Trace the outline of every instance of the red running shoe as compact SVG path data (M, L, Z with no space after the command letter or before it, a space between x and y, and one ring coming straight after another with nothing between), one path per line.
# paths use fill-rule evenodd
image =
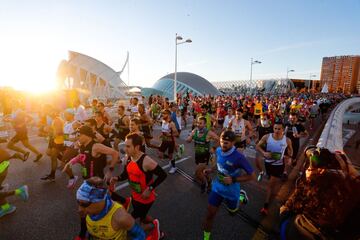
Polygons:
M158 219L154 219L154 221L153 219L154 229L150 232L146 238L146 240L157 240L161 239L162 235L160 231L159 221Z

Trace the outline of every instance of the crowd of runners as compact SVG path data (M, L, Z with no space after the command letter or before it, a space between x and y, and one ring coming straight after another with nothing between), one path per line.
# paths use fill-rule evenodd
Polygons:
M219 207L224 202L230 214L235 214L242 205L249 203L246 191L240 184L247 181L265 182L267 190L263 206L258 212L265 216L269 214L269 206L276 195L283 182L287 181L289 171L297 164L302 138L307 138L317 122L325 121L328 111L345 97L339 94L314 94L306 93L296 94L244 96L193 96L189 93L177 97L177 103L161 96L151 96L147 98L133 98L126 105L116 101L108 108L109 102L93 99L86 109L77 98L71 108L61 109L53 105L44 105L37 118L24 109L20 101L12 101L13 111L3 117L3 121L12 126L14 136L0 148L0 218L14 212L16 207L8 201L9 197L15 195L26 201L29 197L27 185L12 190L5 184L10 162L14 160L26 161L31 158L34 162L49 161L49 171L47 175L39 177L39 181L55 181L57 176L62 174L58 167L60 162L62 172L68 176L67 188L72 189L78 187L76 197L79 207L79 233L74 239L162 239L166 234L166 229L161 229L159 220L147 214L158 197L155 191L169 176L159 164L159 158L169 161L169 174L175 174L177 170L177 161L185 151L184 142L193 142L195 180L200 186L201 193L208 194L208 207L203 222L204 240L210 239L213 223ZM39 129L39 135L48 138L47 157L31 144L28 134L28 127L36 118ZM114 185L127 180L132 191L130 196L122 196L116 191ZM246 148L257 152L255 159L250 159L246 154ZM157 156L148 155L149 148L157 152ZM158 141L154 126L161 130ZM75 171L74 165L80 165L81 174ZM114 172L122 172L118 176Z

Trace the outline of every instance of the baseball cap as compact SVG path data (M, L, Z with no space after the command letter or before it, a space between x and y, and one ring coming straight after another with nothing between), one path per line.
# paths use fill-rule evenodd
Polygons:
M221 136L220 136L222 140L234 142L232 141L235 141L236 136L234 132L230 130L225 130L227 131L222 132Z

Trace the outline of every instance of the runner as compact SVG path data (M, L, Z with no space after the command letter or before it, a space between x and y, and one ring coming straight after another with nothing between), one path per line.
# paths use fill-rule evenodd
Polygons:
M190 134L187 139L187 142L191 143L194 139L195 151L195 163L197 166L195 171L196 179L200 181L201 187L201 193L205 192L206 188L208 188L207 183L208 182L203 172L209 162L210 154L210 140L214 140L218 144L219 138L216 133L212 131L205 128L206 123L206 119L204 117L200 117L197 121L197 126Z
M228 108L228 113L225 117L225 119L223 125L223 129L227 129L229 126L230 121L231 121L236 117L232 114L234 114L234 110L232 108Z
M23 110L19 108L19 109L15 111L12 115L4 118L5 123L6 122L11 122L14 130L15 132L15 136L8 142L7 147L9 149L23 154L23 158L27 159L29 156L30 152L28 152L21 148L15 145L16 143L20 141L26 148L30 150L38 156L34 159L34 162L38 162L43 156L35 147L31 145L29 141L28 134L27 125L31 125L33 121L33 118L24 111ZM17 101L14 106L18 105Z
M273 132L273 128L270 124L267 114L261 114L260 117L260 124L257 129L258 131L258 142L261 140L264 135L268 134ZM259 174L257 179L259 182L262 181L262 180L264 173L262 164L263 156L260 151L256 151L256 156L255 163L257 168L259 172Z
M7 200L8 197L12 196L16 196L20 197L23 201L27 201L29 197L28 189L27 185L24 185L14 190L10 191L9 190L9 185L7 184L3 184L3 183L7 176L10 163L9 161L12 159L19 159L23 160L21 155L17 153L13 154L15 155L10 156L10 154L6 151L4 149L0 148L0 218L12 213L16 211L16 207L15 206L10 204Z
M112 182L128 179L131 190L132 203L133 209L132 216L136 219L140 219L143 228L146 232L151 231L157 231L156 235L161 238L159 230L159 221L149 216L148 213L156 198L155 189L157 187L165 180L166 174L162 168L152 159L141 151L141 147L143 143L143 138L141 135L134 133L130 133L126 138L125 147L125 151L129 158L122 174L118 177L113 178ZM158 177L156 179L152 178L154 174Z
M253 136L253 130L251 125L249 121L244 119L243 118L243 109L239 107L236 111L236 117L229 122L229 126L228 128L232 130L235 134L236 135L235 146L236 147L238 151L243 152L245 149L247 144L250 144Z
M145 234L143 230L135 221L133 217L125 210L123 206L111 200L104 183L99 177L93 177L83 183L78 190L76 196L79 207L79 214L86 217L86 224L90 237L89 239L108 240L108 239L121 240L133 239L144 240L145 238Z
M146 144L147 147L152 148L158 149L158 146L155 145L151 143L151 139L153 138L151 132L151 127L153 123L150 117L146 113L144 104L138 104L138 116L141 123L141 130L143 134Z
M101 143L109 147L111 147L111 143L110 134L112 130L111 126L110 126L104 121L104 117L106 119L102 112L99 111L95 113L95 117L96 125L95 130L105 138L105 140Z
M204 224L204 240L209 240L214 219L219 208L222 202L225 201L229 213L233 214L238 211L240 203L245 204L247 203L248 199L245 191L240 188L240 183L253 180L256 178L255 174L251 166L244 156L235 149L234 142L236 137L234 133L228 130L223 132L220 137L220 147L216 149L217 161L217 167L218 175L212 183L212 189L209 196L207 212ZM245 170L246 174L241 176L240 170Z
M170 175L175 173L177 169L175 165L175 160L173 155L175 148L175 139L178 135L175 124L171 120L171 112L168 110L163 110L162 113L162 117L163 117L161 134L160 139L161 137L161 144L159 148L159 156L160 158L164 158L164 154L167 149L169 160L170 158L171 167L169 171Z
M85 107L82 105L81 104L79 99L77 99L74 101L75 115L75 120L77 120L81 122L83 122L88 119L87 112L86 114Z
M52 119L51 125L49 126L48 127L49 140L47 152L48 156L50 156L51 164L51 173L41 178L41 180L47 181L51 181L51 182L55 181L55 174L58 164L57 160L62 158L62 153L65 149L64 144L64 123L62 119L61 119L59 115L59 111L56 109L52 109L50 115Z
M284 158L292 159L291 158L293 152L291 140L285 136L284 131L284 126L282 122L275 122L273 129L274 133L270 133L263 136L260 140L256 146L256 150L262 154L265 158L265 165L266 173L270 178L267 187L266 197L265 201L264 206L259 212L264 215L268 215L268 210L270 201L275 197L279 190L281 185L281 178L283 177L285 166ZM287 155L284 154L287 149Z
M119 105L118 110L118 122L114 124L117 131L117 135L114 140L114 147L117 147L120 142L121 141L125 141L126 136L129 132L130 117L125 114L125 108L123 105Z
M104 123L109 126L113 125L112 124L112 121L110 116L108 112L105 110L105 106L103 102L99 102L97 106L97 111L95 113L95 117L97 112L100 112Z

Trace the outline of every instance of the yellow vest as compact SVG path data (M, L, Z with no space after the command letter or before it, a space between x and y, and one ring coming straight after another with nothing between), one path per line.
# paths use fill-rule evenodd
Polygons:
M262 113L262 103L256 103L254 107L254 115L261 115Z
M112 218L114 214L118 209L123 208L119 203L113 202L113 205L109 212L101 219L97 221L93 221L89 216L86 217L87 229L90 234L93 237L90 239L99 240L127 240L127 230L123 229L116 231L112 228L112 223L111 225Z

